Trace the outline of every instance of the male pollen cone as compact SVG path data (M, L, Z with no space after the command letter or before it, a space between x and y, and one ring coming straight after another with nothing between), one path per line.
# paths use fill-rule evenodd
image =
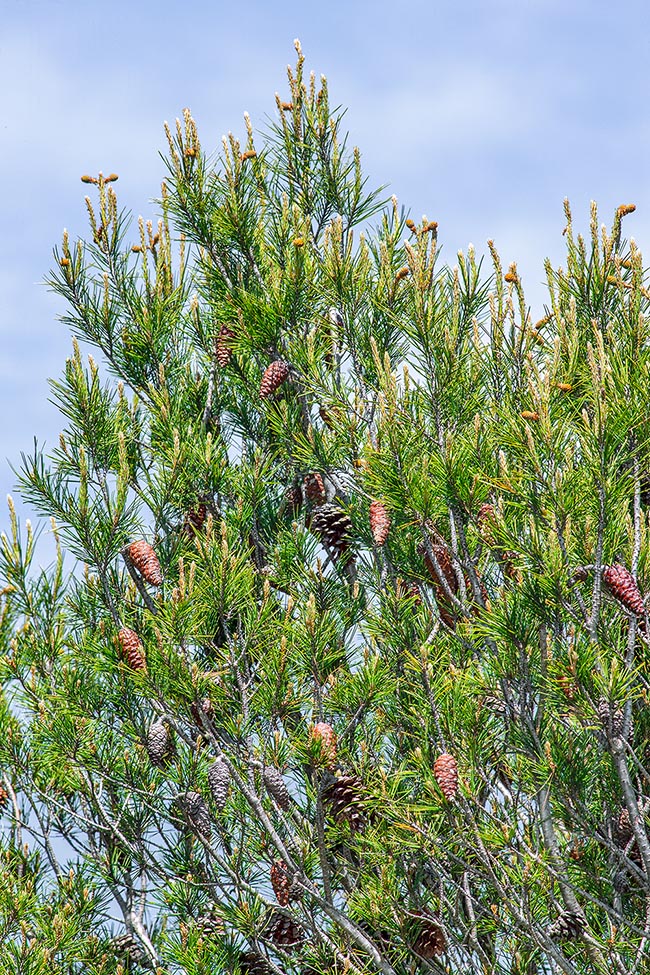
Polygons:
M271 396L285 382L289 375L289 366L284 360L275 360L269 364L265 370L262 377L260 387L260 398L265 399Z
M638 616L643 617L645 613L645 605L633 575L626 567L619 563L603 567L602 578L610 593L628 610Z
M379 501L375 500L371 502L369 512L369 519L370 527L374 542L379 547L383 546L387 540L391 524L391 520L384 504Z
M453 756L447 753L443 753L435 760L433 769L435 778L445 798L452 799L456 794L458 787L458 768L456 760Z
M152 546L143 540L133 542L126 547L127 554L133 565L147 583L156 587L162 586L162 573L159 561Z

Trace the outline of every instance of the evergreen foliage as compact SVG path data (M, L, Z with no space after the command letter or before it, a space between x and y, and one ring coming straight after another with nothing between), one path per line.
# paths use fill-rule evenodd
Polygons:
M469 249L452 269L439 263L435 222L416 223L365 183L358 151L347 149L341 111L330 109L326 79L304 78L300 47L287 98L261 140L246 119L245 143L228 136L218 157L204 152L190 112L170 130L158 225L140 220L135 235L114 191L115 176L90 178L88 240L62 243L49 284L64 300L74 349L52 391L65 423L57 449L26 454L19 476L23 498L52 522L60 554L50 569L36 570L34 533L13 514L0 548L0 750L4 837L0 857L0 955L8 972L106 975L152 971L174 975L449 972L491 975L647 972L650 929L650 797L648 633L650 458L650 297L640 251L621 231L631 205L618 208L611 229L600 228L594 206L588 236L577 235L566 203L567 266L549 267L545 318L532 325L516 265L504 272L494 247L489 272ZM75 571L63 570L63 550L79 561Z

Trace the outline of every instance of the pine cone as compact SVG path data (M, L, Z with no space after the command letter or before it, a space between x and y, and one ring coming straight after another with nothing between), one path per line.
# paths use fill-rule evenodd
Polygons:
M303 504L303 496L300 487L295 483L288 486L284 493L284 502L290 513L295 517L301 509Z
M129 932L111 939L110 945L115 955L125 960L129 963L140 965L146 963L148 959L144 949Z
M326 547L332 549L337 556L344 554L349 548L352 532L352 523L347 513L342 510L338 503L328 502L315 507L312 513L309 526L311 531L320 537Z
M506 576L517 581L521 582L521 572L514 565L516 557L513 552L503 549L497 545L494 534L494 529L497 525L497 518L494 506L487 502L480 506L477 516L477 524L481 537L485 544L492 548L501 565L503 571Z
M455 629L456 623L456 618L448 596L444 588L432 559L425 544L421 542L417 550L423 557L425 564L433 583L436 601L441 620L451 629ZM448 548L441 544L432 544L431 549L438 563L442 577L446 583L452 595L456 595L459 587L457 578L453 566Z
M209 839L211 834L211 825L210 816L207 804L203 798L198 792L193 791L189 791L184 794L178 796L176 801L179 807L191 828L196 832Z
M253 951L243 952L239 955L238 960L240 975L271 975L272 970L267 961L263 956Z
M439 922L428 911L414 911L408 913L408 920L406 926L406 934L413 952L423 958L432 959L443 955L447 947L447 939Z
M219 913L217 905L213 903L205 913L197 917L195 922L198 928L200 928L202 935L209 937L222 933L224 928L223 919Z
M418 606L422 604L422 598L419 586L413 581L407 581L403 579L397 579L396 593L399 599L409 598L414 600L414 606Z
M118 633L118 641L120 645L124 656L130 668L134 670L141 670L146 669L146 663L143 646L136 632L128 628L121 628Z
M391 525L391 521L386 508L382 502L376 500L371 502L369 512L369 519L370 527L374 542L379 547L383 546L387 540Z
M449 800L455 796L458 788L458 768L456 760L453 756L447 753L443 753L435 760L433 769L435 778L444 796Z
M165 721L159 720L154 723L150 726L146 739L145 746L150 760L154 765L162 767L169 756L171 748L171 736Z
M217 362L220 368L225 368L229 363L233 352L231 343L235 336L235 332L228 326L222 323L216 342L216 349L215 353Z
M214 711L214 708L211 700L208 696L200 700L199 702L195 701L190 704L190 711L193 719L199 728L200 730L203 726L202 719L211 717Z
M9 794L7 790L0 784L0 812L5 806L9 798Z
M323 790L322 795L323 801L330 805L331 815L338 824L348 822L352 832L361 832L365 826L367 820L361 805L362 785L361 781L357 776L351 775L333 776Z
M624 712L620 707L613 710L610 702L604 697L600 697L596 705L597 713L606 732L609 738L622 738L624 729ZM631 740L633 736L633 726L631 716L628 734L628 740Z
M308 500L315 505L323 505L327 500L324 482L320 473L312 472L306 475L303 480L305 494Z
M301 887L297 884L292 882L287 864L284 860L280 859L273 862L270 871L270 878L273 889L280 906L286 906L292 901L300 898L302 891Z
M640 617L644 617L645 611L644 602L633 575L626 567L619 563L603 567L602 578L610 593L630 612Z
M264 372L261 381L259 394L261 399L269 398L272 394L276 392L279 388L287 379L289 375L289 366L284 360L276 360L271 362Z
M278 769L272 766L265 766L263 772L263 778L267 790L277 804L282 810L287 811L290 807L291 800L282 775Z
M298 946L304 939L304 934L300 926L291 918L285 916L275 911L272 915L265 931L265 936L277 947L290 951Z
M197 507L188 511L185 517L183 529L185 535L191 539L197 534L201 532L207 516L207 505L201 502Z
M328 768L332 768L336 765L337 751L337 737L335 732L331 725L325 722L319 722L315 725L311 726L309 730L308 745L314 746L314 751L318 751L317 759L318 763Z
M151 545L142 539L131 543L124 550L125 555L146 582L153 586L157 587L161 586L163 581L160 563Z
M230 788L231 776L230 770L223 759L218 759L210 768L208 772L208 781L215 805L219 813L223 812L227 802Z
M584 916L571 911L564 911L557 917L556 921L548 927L547 933L550 938L561 941L576 940L581 936L585 929L586 924L586 920Z

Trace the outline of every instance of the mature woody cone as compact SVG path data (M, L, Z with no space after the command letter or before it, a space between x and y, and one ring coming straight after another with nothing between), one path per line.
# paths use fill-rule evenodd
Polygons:
M118 640L125 658L130 668L134 670L141 670L146 668L146 663L143 646L136 632L128 628L121 628L118 633Z
M189 791L177 798L178 805L185 816L191 828L202 835L209 839L211 832L211 825L210 816L207 804L203 798L198 792L193 791Z
M284 493L284 502L290 513L294 516L296 516L303 506L303 496L300 487L295 483L288 486Z
M208 782L216 808L221 813L225 808L228 798L231 780L231 774L227 765L223 759L219 759L208 769Z
M333 776L323 790L322 796L325 803L329 805L332 816L338 824L348 822L352 832L360 832L365 828L366 818L361 805L362 787L361 781L357 776L351 775Z
M271 975L272 971L266 959L261 955L253 951L240 953L238 960L240 975Z
M443 753L435 760L433 769L435 778L444 796L449 800L455 796L458 788L458 768L456 760L453 756L447 753Z
M264 372L261 381L259 394L261 399L265 399L269 397L278 390L281 385L285 382L289 375L289 366L284 360L276 360L271 362Z
M271 917L265 932L266 937L277 947L290 951L299 945L304 939L304 935L300 926L292 919L278 912L274 912Z
M171 736L168 727L164 721L160 720L152 724L147 735L145 745L150 761L157 766L163 766L165 761L169 754L171 742Z
M147 962L147 955L142 947L131 934L126 933L112 939L110 945L115 955L124 959L130 964L140 965Z
M611 703L604 696L597 701L596 708L599 717L609 738L620 738L623 736L624 726L624 711L620 708L612 709ZM630 726L627 738L631 740L633 734L633 727L632 720L630 717Z
M201 531L205 522L207 515L207 505L201 502L197 507L188 511L185 517L183 529L186 536L192 538Z
M287 811L290 807L291 799L283 778L279 770L272 766L265 766L263 772L263 779L268 792L282 810Z
M4 808L9 798L9 794L7 790L0 784L0 809Z
M309 728L308 745L317 744L319 747L319 764L323 765L327 768L332 768L336 765L337 751L337 736L331 725L325 722L319 722Z
M584 916L571 911L564 911L557 917L556 921L548 927L547 932L548 936L553 939L563 941L575 940L579 938L585 930L586 922Z
M374 542L379 547L383 546L387 540L391 525L391 521L386 508L382 502L376 500L371 502L369 512L369 519L370 527Z
M315 507L312 513L309 528L320 537L324 545L333 550L335 554L340 556L348 550L350 544L352 532L352 523L349 517L336 502L328 502Z
M125 551L127 557L146 582L156 587L161 586L163 581L161 567L154 550L150 544L143 540L139 540L127 545Z
M280 906L287 906L291 900L295 900L299 898L301 894L301 888L291 880L288 867L284 860L279 859L273 862L270 871L270 878L273 889Z
M205 913L196 918L196 924L204 936L210 937L223 932L224 926L223 919L219 912L217 905L213 903Z
M418 547L418 551L422 556L433 583L436 601L441 619L450 629L455 629L456 619L451 610L449 598L441 582L433 560L426 545L422 542ZM438 563L443 578L452 594L456 595L458 591L458 580L455 573L449 552L446 546L441 544L432 544L431 549Z
M415 911L408 914L407 935L411 942L410 946L413 952L425 959L432 959L443 955L447 947L447 940L440 924L432 915L425 911Z
M602 578L610 593L627 609L632 613L640 617L644 617L645 611L644 602L633 575L626 567L619 563L603 567Z
M231 343L235 336L235 332L228 326L223 324L220 329L219 334L217 338L215 351L217 363L221 368L225 368L229 363L233 352Z

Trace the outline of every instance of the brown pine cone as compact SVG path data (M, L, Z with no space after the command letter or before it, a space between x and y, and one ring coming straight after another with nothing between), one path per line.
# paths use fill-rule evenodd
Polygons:
M366 817L362 807L362 784L360 779L353 775L333 776L323 790L322 797L324 802L329 805L332 817L339 824L348 822L352 832L362 832L366 824Z
M549 937L555 940L566 941L579 939L586 927L586 920L584 915L578 914L572 911L563 911L551 925L547 928L547 933Z
M337 751L337 737L335 732L331 725L325 722L319 722L309 728L308 745L313 746L317 746L313 749L317 752L317 758L318 764L322 764L325 768L332 768L336 765Z
M146 662L144 654L144 648L136 632L128 628L121 628L118 633L118 641L129 667L134 670L141 670L146 669Z
M223 812L227 802L230 790L231 774L227 764L221 758L212 764L208 772L208 782L214 801L216 807L219 812Z
M315 507L312 513L309 525L311 531L320 537L323 543L327 548L332 549L335 555L340 556L348 550L350 544L352 532L352 523L346 512L336 502L328 502Z
M0 785L0 811L4 808L9 798L9 792L3 787L5 786Z
M324 482L321 474L316 472L306 474L303 480L305 495L309 501L316 505L324 504L327 500Z
M281 385L286 381L289 375L289 366L284 360L275 360L269 364L263 374L261 381L259 394L261 399L265 399L269 397L278 390Z
M207 804L203 798L198 792L193 791L189 791L178 796L175 801L177 806L183 814L188 824L193 830L209 839L211 834L211 823L210 816Z
M204 503L200 503L197 508L192 509L188 511L185 517L183 529L184 533L187 537L192 538L197 534L201 532L207 516L207 505Z
M633 575L626 567L619 563L603 567L602 578L610 593L627 609L632 613L640 617L644 617L645 611L644 602Z
M382 502L376 500L371 502L369 512L369 519L370 527L374 542L379 548L386 543L391 525L391 521L386 508Z
M406 934L413 952L423 958L432 959L443 955L447 948L447 940L443 928L433 915L426 911L414 911L408 913L408 919L406 925Z
M256 952L252 951L240 953L238 960L240 975L271 975L272 970L264 957Z
M278 769L272 766L265 766L263 773L263 779L267 790L281 809L287 811L290 807L291 801L290 796L281 773Z
M433 583L436 602L441 620L451 629L455 629L456 623L456 618L448 596L442 584L434 563L424 543L420 543L417 550L423 557L425 564ZM432 544L431 549L438 563L442 577L453 595L457 594L459 586L448 548L441 544Z
M304 941L304 933L301 927L292 919L278 912L274 912L271 917L265 931L265 936L277 947L283 948L287 951L291 951Z
M435 760L433 769L435 778L444 796L449 800L455 796L458 788L458 768L456 760L453 756L447 753L443 753Z
M162 585L162 577L161 566L153 548L150 544L143 540L139 540L131 543L127 546L124 551L126 558L130 561L146 582L156 587Z
M287 865L284 860L280 859L273 862L270 871L270 878L273 889L280 906L287 906L292 900L296 900L300 898L302 892L300 886L292 881Z
M160 767L164 766L166 759L168 759L171 749L171 736L168 727L164 721L158 720L150 726L146 739L145 746L150 760L152 764Z
M235 333L228 325L222 324L216 342L216 348L215 353L217 362L220 368L225 368L229 363L232 356L232 341L235 337Z
M603 725L608 737L621 738L623 734L624 726L624 711L620 708L613 709L609 700L604 697L600 697L596 704L596 710L602 724ZM630 721L630 726L627 739L631 739L633 734L633 726L631 718Z

